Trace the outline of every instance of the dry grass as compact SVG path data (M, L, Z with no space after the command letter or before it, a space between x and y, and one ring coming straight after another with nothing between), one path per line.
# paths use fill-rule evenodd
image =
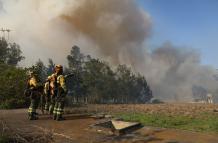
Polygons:
M79 107L69 107L64 110L67 112L64 112L68 114L71 113L96 113L103 112L109 114L120 113L118 112L127 113L135 113L158 114L163 114L175 116L177 115L194 116L198 115L202 113L213 113L217 114L218 112L218 104L201 104L185 103L182 103L178 104L131 104L112 104L106 105L108 104L94 105L87 105Z
M2 120L0 120L1 125L0 128L0 142L3 143L12 143L10 142L17 143L52 143L53 141L53 133L51 131L45 130L35 130L37 129L31 130L30 128L22 129L23 130L16 128L17 129L11 128Z

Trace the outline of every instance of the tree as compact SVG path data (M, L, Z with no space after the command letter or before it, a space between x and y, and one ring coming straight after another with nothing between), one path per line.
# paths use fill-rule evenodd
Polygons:
M149 101L150 101L153 96L152 97L152 93L149 86L148 85L146 80L145 77L139 74L135 77L135 78L132 91L134 96L131 96L131 99L129 99L135 103L145 103Z
M9 43L4 39L0 39L0 63L3 63L14 66L17 66L18 62L19 62L24 59L24 56L22 56L22 51L20 50L20 46L15 43Z
M27 99L28 98L24 97L23 92L25 88L26 84L26 70L25 70L21 68L17 68L13 66L7 65L3 63L1 64L0 65L0 82L0 108L10 108L25 107L27 104Z
M26 83L26 71L25 69L16 67L16 66L24 57L21 55L22 53L20 49L19 45L15 44L16 43L11 44L9 43L4 39L0 39L0 89L0 108L8 108L23 107L27 104L27 100L24 96L23 93Z
M68 78L67 83L70 94L75 97L77 101L81 98L88 98L89 103L144 103L148 101L152 98L152 94L150 89L144 76L134 74L131 70L131 68L129 68L125 65L118 65L115 71L112 70L108 63L104 62L99 59L92 58L90 55L86 56L80 52L79 46L73 46L69 56L67 56L69 68L67 70L68 73L74 73L74 76Z
M82 69L82 65L84 60L84 56L85 55L81 54L80 49L78 46L73 46L71 50L70 55L67 56L68 63L69 69L79 71Z
M133 75L130 68L129 68L125 65L118 65L117 69L116 70L116 76L118 83L118 87L120 88L118 88L120 95L120 99L118 100L122 103L127 103L130 97L131 85L131 83L133 79Z
M15 43L11 44L9 44L10 46L9 50L8 48L7 63L9 65L16 66L18 63L19 62L25 58L21 55L22 53L21 49L20 51L20 46Z
M77 46L73 46L71 50L70 55L67 56L68 64L69 68L65 70L68 72L66 73L72 73L75 75L67 79L67 86L71 95L75 97L77 101L80 99L78 98L86 95L86 89L82 79L83 75L83 70L84 58L83 54L80 53L80 48Z
M84 73L84 78L85 84L89 93L89 95L91 102L103 102L108 99L109 99L109 93L111 92L108 92L110 87L108 86L106 82L108 82L112 80L113 78L113 73L109 66L106 63L102 62L98 59L91 59L91 60L86 62L84 67L85 75Z
M0 63L5 63L7 58L8 52L8 44L6 40L4 39L0 39Z
M50 58L49 57L48 62L47 75L51 75L54 71L55 65L52 59Z

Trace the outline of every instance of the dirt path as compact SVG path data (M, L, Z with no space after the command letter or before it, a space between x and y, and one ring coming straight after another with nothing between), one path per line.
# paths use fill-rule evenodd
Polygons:
M161 129L148 127L144 127L132 133L127 134L123 136L119 137L109 134L104 134L100 132L97 132L91 129L89 126L99 121L94 119L83 116L79 116L71 114L65 116L66 120L61 122L53 121L50 116L46 115L40 115L39 120L35 121L28 121L26 113L27 109L21 109L17 110L0 110L0 120L4 120L8 126L12 129L18 129L22 131L27 130L25 131L32 132L36 130L50 132L54 138L54 142L61 143L67 142L72 143L100 143L104 142L111 143L109 142L124 143L132 142L139 143L218 143L218 136L214 134L208 134L196 133L185 131L174 130L168 129Z

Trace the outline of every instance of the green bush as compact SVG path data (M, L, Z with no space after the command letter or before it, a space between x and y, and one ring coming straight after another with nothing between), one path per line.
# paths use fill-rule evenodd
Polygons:
M3 109L7 109L21 107L25 107L27 100L23 94L25 88L26 74L26 70L21 68L16 68L18 67L11 66L4 64L0 64L0 104L0 108Z

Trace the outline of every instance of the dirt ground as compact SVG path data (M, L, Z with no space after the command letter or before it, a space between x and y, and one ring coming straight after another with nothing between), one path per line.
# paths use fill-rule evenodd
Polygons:
M217 105L204 105L206 106L198 105L185 105L181 104L173 105L167 105L163 104L161 105L143 105L143 107L138 105L131 106L129 105L112 105L114 106L106 105L98 106L94 105L88 108L77 108L68 112L65 116L66 120L58 122L57 121L53 121L49 115L39 115L39 120L33 121L29 121L27 118L27 109L7 110L0 110L0 120L4 121L8 126L9 128L20 131L26 132L30 132L35 134L40 133L49 133L53 139L52 142L61 143L100 143L104 142L109 143L218 143L218 138L217 134L213 134L197 133L193 132L176 130L172 129L165 129L149 127L143 127L133 132L120 136L113 135L112 133L105 133L100 130L91 128L90 126L103 119L94 119L82 114L82 113L87 112L92 112L89 110L93 110L97 112L102 112L103 110L109 112L115 112L115 110L123 111L130 111L136 110L142 112L165 112L170 113L177 114L177 109L179 113L183 111L183 114L192 114L204 111L213 112L217 109ZM188 108L192 110L184 110Z

